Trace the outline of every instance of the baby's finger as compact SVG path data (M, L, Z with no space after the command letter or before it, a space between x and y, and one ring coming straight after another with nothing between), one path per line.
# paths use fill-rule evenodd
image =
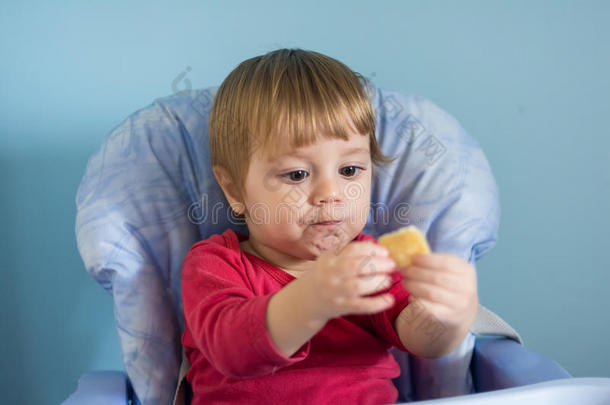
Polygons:
M396 264L391 258L387 257L365 257L357 260L355 268L355 275L360 277L365 276L371 276L379 274L388 274L394 272L396 268Z
M446 253L433 253L429 254L417 254L413 256L412 264L417 265L424 267L450 271L453 269L460 268L462 261L459 257Z
M401 274L405 280L426 282L427 283L439 286L451 290L460 291L460 285L461 278L457 275L451 272L433 268L426 268L419 266L412 265L400 270Z
M407 280L403 279L402 284L405 289L410 292L413 297L435 302L444 305L450 306L452 302L455 302L460 299L460 295L452 291L438 287L438 286L424 282Z
M357 242L352 242L346 246L344 250L344 254L345 254L363 257L389 257L389 250L385 247L381 245L376 244L371 241L359 241Z
M350 309L348 313L353 314L372 314L380 312L388 309L394 305L394 297L389 293L373 297L359 298L352 299L348 301L346 306Z
M357 295L360 296L368 295L377 292L387 289L391 285L392 281L392 277L388 275L382 274L377 275L364 277L359 277L354 279L356 284Z

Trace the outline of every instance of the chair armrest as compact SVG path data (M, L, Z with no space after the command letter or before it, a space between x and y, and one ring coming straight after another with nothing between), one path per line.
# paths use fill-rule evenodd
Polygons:
M506 389L447 398L417 402L422 405L491 405L543 404L564 405L570 405L574 404L587 405L608 404L610 397L610 378L567 378ZM400 403L399 405L410 405L410 403Z
M482 392L527 385L546 381L572 377L569 373L556 362L539 355L525 348L515 341L499 337L482 337L478 336L475 343L471 369L473 375L474 385L477 392Z
M94 405L124 405L128 404L131 388L129 382L125 373L117 371L98 371L85 374L79 379L77 390L67 399L61 405L79 405L83 404Z

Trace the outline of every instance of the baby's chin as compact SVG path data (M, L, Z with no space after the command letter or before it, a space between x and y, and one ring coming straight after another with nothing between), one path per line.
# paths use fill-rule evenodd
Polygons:
M336 235L329 235L317 238L312 241L312 245L316 254L316 257L324 252L338 249L346 241L342 241L340 237Z
M295 252L295 245L288 246L284 246L284 252L291 255L296 258L297 257L303 260L315 261L319 255L327 251L335 249L338 245L337 237L329 237L323 237L313 238L306 240L302 240L299 244L299 246Z
M288 254L291 252L292 256L300 258L304 260L316 260L319 255L325 252L339 249L347 244L351 241L350 236L343 229L335 228L337 229L317 230L307 227L302 233L286 234L280 239L276 239L277 246L282 246L281 250Z
M319 248L324 251L339 247L341 243L341 241L339 237L335 235L329 235L321 239L319 244Z

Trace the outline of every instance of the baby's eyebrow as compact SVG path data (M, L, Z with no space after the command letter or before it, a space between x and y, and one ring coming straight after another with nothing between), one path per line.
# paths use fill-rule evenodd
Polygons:
M368 148L360 147L355 147L348 149L343 152L343 155L346 155L358 153L369 153L369 149Z
M347 155L359 153L369 153L369 149L368 148L360 147L353 147L343 151L342 155ZM298 151L292 151L294 152L289 152L283 153L278 156L280 158L293 156L291 157L307 157L302 153Z

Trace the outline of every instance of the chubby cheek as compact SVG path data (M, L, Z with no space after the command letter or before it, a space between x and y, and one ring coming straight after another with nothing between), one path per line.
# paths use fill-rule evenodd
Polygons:
M276 226L283 223L293 215L292 210L287 204L282 204L280 199L272 193L262 188L250 192L245 202L248 218L251 224L257 226Z
M275 224L283 226L301 226L305 221L305 217L303 212L296 205L292 204L285 203L281 203L276 205L275 214Z
M368 219L370 210L370 186L367 187L360 185L360 187L353 186L351 198L347 194L347 200L348 214L351 220L351 225L364 227Z

